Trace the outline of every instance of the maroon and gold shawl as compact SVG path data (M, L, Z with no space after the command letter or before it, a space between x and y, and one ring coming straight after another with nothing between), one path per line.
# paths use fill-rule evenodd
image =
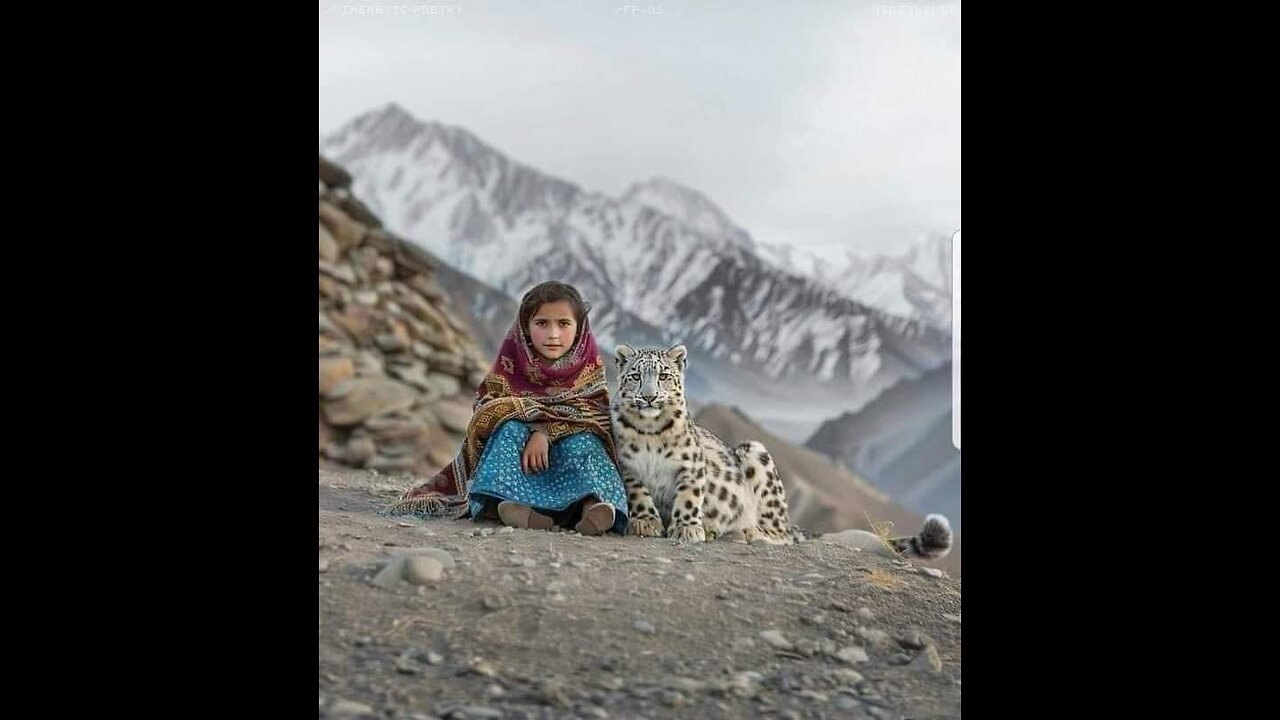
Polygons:
M487 440L502 422L512 419L538 424L553 442L574 433L591 432L601 439L613 461L617 462L610 426L610 414L603 360L590 329L588 320L584 317L577 343L571 352L553 362L549 362L534 352L518 319L505 337L493 367L479 388L463 445L453 461L428 481L406 492L384 512L389 515L414 514L463 517L467 515L470 482Z

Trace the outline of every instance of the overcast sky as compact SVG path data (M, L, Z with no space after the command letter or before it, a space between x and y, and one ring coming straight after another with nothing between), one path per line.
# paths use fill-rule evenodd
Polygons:
M523 0L343 0L319 3L319 131L326 134L363 112L394 100L417 117L463 127L513 159L586 188L619 197L631 183L663 175L704 193L761 242L794 244L836 258L846 251L893 252L919 227L950 235L960 224L961 5L947 0L898 3L759 0L637 3Z

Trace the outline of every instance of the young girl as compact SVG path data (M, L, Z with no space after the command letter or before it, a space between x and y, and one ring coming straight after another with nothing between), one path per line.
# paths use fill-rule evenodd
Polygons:
M524 295L516 321L503 342L493 367L479 389L463 447L452 463L427 482L407 492L385 512L392 514L450 515L498 520L516 528L549 529L556 525L573 528L586 535L598 535L611 530L623 534L627 524L625 491L617 466L612 437L604 365L587 320L588 309L575 288L563 283L546 281Z

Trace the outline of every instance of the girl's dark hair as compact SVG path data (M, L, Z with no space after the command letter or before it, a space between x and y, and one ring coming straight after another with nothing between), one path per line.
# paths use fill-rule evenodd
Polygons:
M578 291L572 286L565 283L554 281L548 281L540 284L531 289L523 296L518 313L519 323L522 332L528 332L528 324L532 317L543 304L560 301L567 301L573 310L579 331L577 336L581 337L581 328L590 308L582 299ZM576 346L578 338L574 338Z

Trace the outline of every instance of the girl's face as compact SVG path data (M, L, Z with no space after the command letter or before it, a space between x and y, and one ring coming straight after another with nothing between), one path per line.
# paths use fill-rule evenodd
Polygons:
M573 309L568 301L556 301L542 304L531 318L527 330L534 350L546 360L553 361L565 355L573 345L578 329Z

